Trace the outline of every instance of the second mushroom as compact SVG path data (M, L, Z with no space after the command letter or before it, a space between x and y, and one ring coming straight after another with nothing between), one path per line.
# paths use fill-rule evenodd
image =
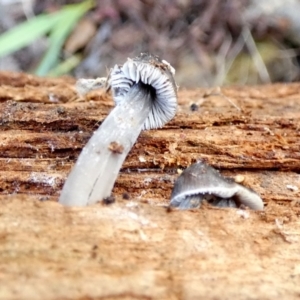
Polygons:
M244 206L254 210L263 210L264 206L263 202L260 196L252 190L245 187L228 178L223 177L218 171L205 163L201 161L193 164L183 171L176 181L172 192L170 204L171 207L176 207L180 209L188 209L200 207L203 201L206 201L214 206L223 207L239 207Z
M116 106L93 135L82 151L73 169L67 178L60 196L59 202L64 205L73 206L83 206L94 203L110 196L120 169L128 153L137 139L142 129L149 129L162 127L167 122L173 118L176 112L177 104L177 88L173 76L175 71L168 63L148 54L141 54L138 58L130 59L122 66L117 65L112 69L107 83L111 89Z

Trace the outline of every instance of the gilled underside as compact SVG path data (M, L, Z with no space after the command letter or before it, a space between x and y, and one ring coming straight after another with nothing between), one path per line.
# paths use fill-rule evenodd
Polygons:
M197 208L201 207L201 206L204 201L213 206L220 207L233 207L235 208L240 206L236 201L234 197L226 198L222 198L216 195L206 193L202 194L198 194L188 195L182 198L181 201L173 202L171 206L176 207L180 209L188 209Z
M143 126L145 130L162 127L167 122L173 118L176 112L177 104L177 87L173 78L174 69L168 64L159 61L159 59L150 55L143 54L139 57L134 59L128 59L126 63L122 66L116 65L111 71L109 81L109 85L112 89L114 97L114 100L118 106L123 101L124 97L134 83L142 82L143 84L151 86L153 89L152 108Z

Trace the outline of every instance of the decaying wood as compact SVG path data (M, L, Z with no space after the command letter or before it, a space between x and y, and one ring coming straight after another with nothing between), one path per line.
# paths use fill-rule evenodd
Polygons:
M24 74L0 73L0 81L0 239L0 276L7 284L0 286L0 299L194 299L203 295L207 299L257 298L267 295L275 299L285 294L285 299L291 299L300 293L299 284L300 270L295 266L300 257L299 201L300 191L300 84L283 84L254 87L236 87L213 89L180 90L178 114L162 129L143 132L127 158L113 191L117 203L109 206L98 205L85 208L65 208L55 202L38 200L57 200L64 181L82 148L113 106L110 96L101 91L91 92L86 99L79 99L75 92L73 79L44 79ZM243 182L261 195L267 206L265 212L257 213L246 211L205 208L188 212L167 211L161 205L167 205L173 184L179 171L199 159L203 159L227 176L243 178ZM228 102L228 98L240 107L240 112Z
M179 96L180 107L177 116L162 129L143 132L126 160L115 188L115 193L127 192L135 196L168 200L177 169L184 168L197 160L202 159L232 176L239 174L245 175L246 183L262 195L265 201L271 200L296 200L300 194L287 188L286 185L299 185L295 180L295 172L300 171L300 94L300 85L292 84L245 88L225 88L216 94L204 90L180 91ZM24 74L19 83L16 76L13 81L14 88L10 86L5 76L0 91L0 123L2 129L0 133L0 176L1 180L0 189L3 193L32 193L44 195L58 195L66 176L81 150L93 132L113 107L112 101L104 92L92 93L88 101L76 102L76 95L71 80L45 80L45 85L37 84L39 79L34 79L32 85ZM242 112L237 111L226 99L225 95L241 107ZM199 103L198 111L191 111L190 107L191 103ZM64 99L59 102L53 103L49 95L56 99ZM70 102L64 103L67 99L63 95L68 95ZM282 175L286 178L283 182Z

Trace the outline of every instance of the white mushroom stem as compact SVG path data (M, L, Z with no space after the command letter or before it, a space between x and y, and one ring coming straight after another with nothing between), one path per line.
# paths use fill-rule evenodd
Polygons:
M152 108L152 102L150 90L144 84L134 84L124 97L124 101L116 106L98 129L93 135L82 151L74 167L66 181L60 196L59 202L64 205L71 206L83 206L95 203L111 195L114 184L122 164L130 150L140 134L142 127Z

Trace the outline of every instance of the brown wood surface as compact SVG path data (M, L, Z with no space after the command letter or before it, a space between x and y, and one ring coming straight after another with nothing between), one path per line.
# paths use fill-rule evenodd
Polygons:
M215 89L180 90L178 114L162 129L142 132L126 160L114 189L117 203L106 207L100 204L85 208L64 208L56 202L64 181L82 148L113 106L110 96L101 91L92 92L84 99L79 99L74 89L72 78L44 79L24 74L0 73L0 242L0 284L0 299L198 299L203 296L207 299L275 299L279 298L292 299L300 295L300 239L299 218L300 175L300 83L247 87L230 87ZM265 211L257 213L232 209L216 209L208 207L187 212L167 211L161 206L168 204L173 184L179 171L199 159L204 160L229 177L243 176L243 182L261 195L266 205ZM241 112L228 102L228 98L240 107ZM194 103L198 105L198 110L192 111L190 106ZM129 194L130 201L122 199L123 193Z

